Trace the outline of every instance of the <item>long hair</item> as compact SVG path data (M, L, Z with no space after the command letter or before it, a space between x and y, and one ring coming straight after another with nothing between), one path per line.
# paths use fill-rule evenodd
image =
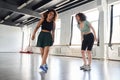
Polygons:
M78 14L75 15L78 16L79 16L81 21L85 21L86 20L86 16L82 13L78 13Z
M48 10L47 12L43 13L43 16L46 21L47 18L49 13L52 12L54 13L54 16L52 20L55 21L56 21L57 16L57 12L53 9Z

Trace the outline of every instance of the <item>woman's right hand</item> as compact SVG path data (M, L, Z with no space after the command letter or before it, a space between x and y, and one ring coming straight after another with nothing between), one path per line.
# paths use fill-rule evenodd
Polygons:
M36 39L35 38L35 35L32 35L32 40Z
M94 41L98 42L98 39L95 37L94 36Z

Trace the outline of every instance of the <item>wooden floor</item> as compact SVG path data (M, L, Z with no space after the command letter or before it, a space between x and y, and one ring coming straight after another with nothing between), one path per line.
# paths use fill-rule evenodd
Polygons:
M85 71L80 70L80 66L82 65L82 60L79 58L66 57L54 56L49 56L48 61L49 69L47 73L40 73L38 72L38 68L41 62L41 58L40 55L36 54L29 54L11 53L0 53L0 80L120 80L120 62L118 61L107 61L93 60L92 67L92 69L93 70L84 72Z

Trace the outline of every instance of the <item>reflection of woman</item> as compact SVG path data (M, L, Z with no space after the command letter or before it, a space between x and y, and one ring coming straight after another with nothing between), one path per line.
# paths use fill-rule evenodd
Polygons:
M91 69L90 65L91 67L92 55L91 57L91 52L94 42L95 39L96 41L96 34L94 29L90 23L86 20L86 16L82 13L78 13L77 15L76 13L76 19L77 21L79 26L78 27L80 28L82 40L82 45L81 49L82 57L84 64L84 65L80 67L81 69L86 70L90 70ZM86 51L88 58L88 64L87 62L85 54L85 50ZM92 32L90 30L91 28Z
M40 73L41 77L41 80L45 80L45 73L40 72L42 73Z
M40 28L42 28L40 33L38 37L37 46L38 47L40 47L41 54L42 58L41 67L40 65L40 70L44 71L42 72L47 72L48 68L47 63L46 65L46 61L48 54L50 45L51 47L54 41L54 36L55 24L55 20L57 16L56 11L54 10L48 10L47 12L43 14L43 18L41 18L37 25L37 26L34 31L32 36L32 40L34 40L35 36L36 33L40 26L42 27Z

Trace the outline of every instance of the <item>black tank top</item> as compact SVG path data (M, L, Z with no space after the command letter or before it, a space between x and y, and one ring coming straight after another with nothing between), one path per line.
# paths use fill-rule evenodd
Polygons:
M42 30L48 30L49 31L53 30L53 21L49 22L48 23L45 19L42 24Z

